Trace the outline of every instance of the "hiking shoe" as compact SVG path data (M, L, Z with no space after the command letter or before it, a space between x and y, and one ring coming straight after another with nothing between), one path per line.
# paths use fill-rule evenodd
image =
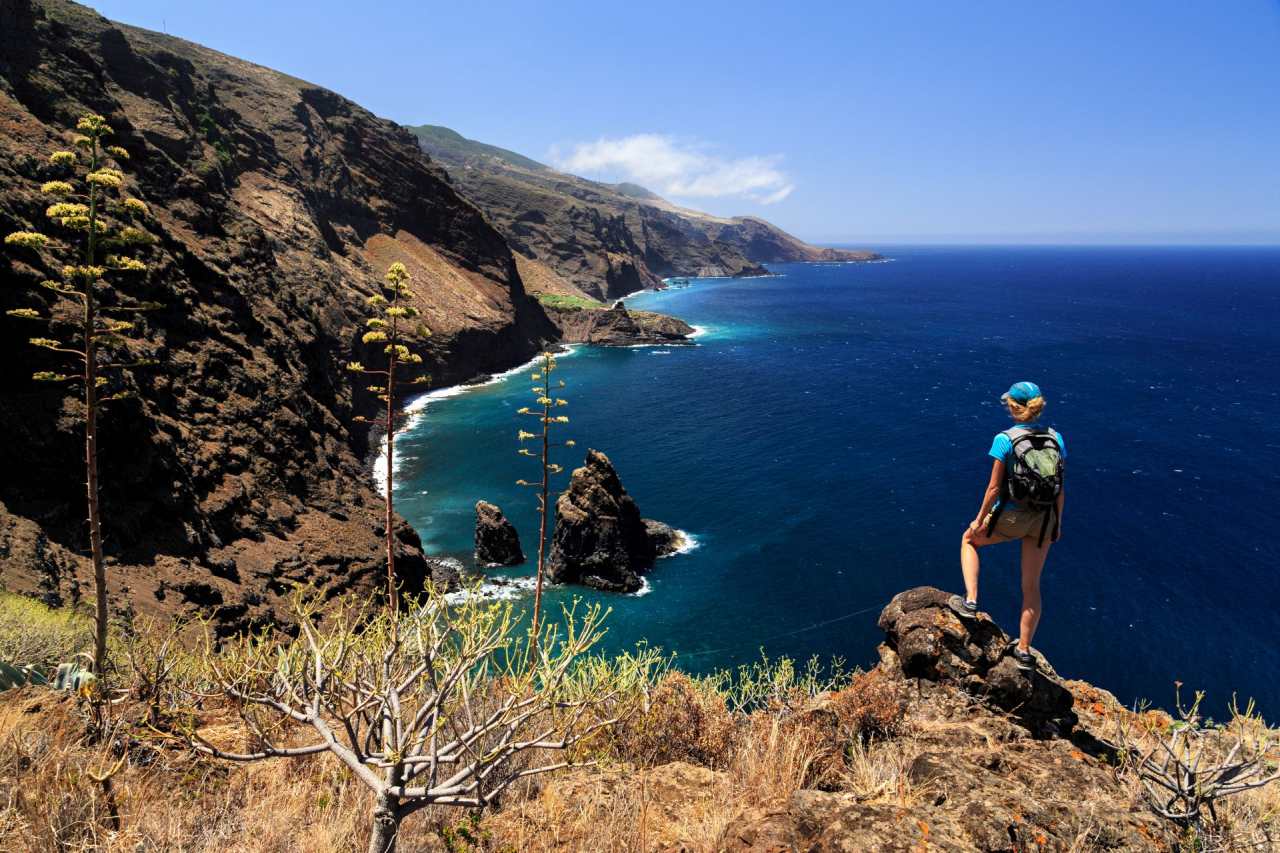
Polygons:
M1015 641L1011 649L1011 654L1015 661L1017 668L1023 671L1029 672L1037 670L1037 662L1034 654L1030 651L1025 652L1020 649Z
M951 609L962 618L975 621L978 617L978 607L976 602L967 601L958 595L952 595L948 602Z

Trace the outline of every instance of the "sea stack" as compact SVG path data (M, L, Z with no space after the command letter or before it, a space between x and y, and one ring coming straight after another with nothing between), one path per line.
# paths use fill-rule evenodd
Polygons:
M556 583L579 583L606 591L634 592L642 587L641 575L653 566L658 550L636 503L623 487L616 471L606 455L596 450L588 450L584 466L573 471L569 485L556 504L556 521L548 563L548 577Z
M523 563L525 559L516 529L496 505L481 500L476 502L475 555L476 562L483 566L509 566Z

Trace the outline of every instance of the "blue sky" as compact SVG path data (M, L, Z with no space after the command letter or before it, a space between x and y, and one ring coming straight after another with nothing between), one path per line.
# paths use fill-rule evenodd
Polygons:
M386 117L410 124L433 123L604 180L636 179L684 204L722 214L760 214L803 237L823 242L1071 242L1280 243L1280 4L1279 0L1004 2L702 2L414 2L100 0L90 4L110 18L178 35L326 86Z

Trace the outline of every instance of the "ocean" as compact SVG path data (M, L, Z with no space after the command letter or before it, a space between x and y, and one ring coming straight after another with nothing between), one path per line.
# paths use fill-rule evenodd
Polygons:
M895 593L922 583L962 591L957 541L976 511L989 474L991 438L1010 424L997 398L1016 379L1037 381L1048 399L1045 420L1063 432L1069 453L1063 538L1051 551L1043 579L1044 617L1035 642L1063 677L1082 678L1112 691L1122 700L1171 705L1175 680L1205 692L1208 713L1223 713L1234 694L1280 714L1280 547L1276 542L1280 467L1280 248L888 247L888 263L773 265L770 279L694 279L688 287L632 296L629 306L675 314L702 329L694 347L577 348L560 362L572 423L561 433L579 443L558 458L571 471L589 446L607 453L644 514L693 534L696 549L659 561L641 595L610 595L575 587L552 590L550 607L578 597L612 607L605 647L622 650L642 641L676 653L679 667L702 672L775 656L843 658L849 666L874 664L879 610ZM514 481L537 476L529 460L516 455L517 408L531 401L527 371L480 386L438 392L420 402L397 443L397 508L419 530L429 553L470 559L476 499L497 502L514 522L531 557L536 550L535 496ZM1016 631L1020 595L1016 545L983 549L981 606L1008 630ZM491 574L528 577L532 564Z

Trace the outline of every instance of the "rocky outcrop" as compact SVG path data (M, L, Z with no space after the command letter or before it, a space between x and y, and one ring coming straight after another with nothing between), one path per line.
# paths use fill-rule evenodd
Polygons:
M887 637L881 653L885 666L899 670L903 676L953 685L1010 713L1038 737L1068 736L1077 722L1071 692L1064 687L1044 657L1037 654L1038 672L1020 671L1009 653L1013 640L983 612L974 620L962 619L947 605L951 594L931 587L918 587L896 595L881 613L878 624Z
M807 244L759 218L721 218L675 205L635 184L605 184L562 173L516 153L465 138L446 127L424 126L412 128L424 150L444 165L458 189L481 209L519 255L567 288L604 300L658 285L663 277L675 276L748 276L769 274L761 264L778 261L861 261L880 257L872 252L822 248ZM549 292L568 292L548 283Z
M475 549L474 553L477 563L482 566L508 566L522 564L525 560L516 529L496 505L481 500L476 503Z
M580 583L607 591L634 592L642 587L641 576L654 564L656 549L635 502L623 487L613 466L606 455L596 450L589 450L584 465L573 471L568 488L556 502L556 521L548 562L548 577L555 583Z
M694 328L678 318L652 312L629 311L620 300L609 308L545 308L548 316L560 331L562 340L567 343L585 343L599 345L621 346L650 344L663 345L688 343Z
M670 556L678 552L688 544L685 534L665 523L652 519L642 519L646 532L654 548L655 556L659 558Z
M484 824L504 841L555 826L554 851L597 849L603 836L595 828L642 802L647 820L643 835L651 849L668 851L711 849L728 853L782 853L786 851L1005 853L1028 851L1102 850L1135 853L1179 850L1180 827L1156 816L1135 790L1134 779L1117 774L1118 755L1104 740L1127 710L1111 695L1080 681L1061 684L1046 664L1040 676L1004 673L1003 644L1009 639L984 616L966 628L947 607L948 593L924 586L895 596L879 619L886 633L881 664L836 691L766 706L734 718L729 728L742 755L761 760L767 731L793 755L803 755L804 769L784 785L743 783L741 757L725 773L723 753L704 757L697 744L723 744L724 718L692 701L688 692L656 690L649 697L649 724L664 726L661 752L645 739L636 766L576 770L548 781L538 796L515 813L500 811ZM1011 706L1014 677L1029 685L1030 716ZM1078 727L1067 726L1073 695L1082 708ZM585 812L564 822L566 802ZM1155 717L1147 725L1169 726L1169 717Z
M464 579L464 567L459 560L449 557L426 557L427 576L435 590L439 592L451 592L460 588Z
M149 273L133 281L134 295L165 306L145 316L136 354L157 361L159 367L127 372L117 389L137 396L110 406L100 427L102 503L112 589L130 591L139 610L201 609L226 624L249 624L288 612L278 602L295 581L312 582L330 591L378 585L383 569L381 505L363 463L371 447L367 428L353 420L377 403L341 369L347 360L377 358L359 343L368 298L393 260L408 266L428 336L412 342L438 385L518 364L558 334L524 287L505 240L421 152L411 134L329 91L176 38L111 23L85 7L61 0L5 0L0 11L0 234L46 226L39 182L52 178L47 153L70 143L67 128L85 110L104 114L130 157L126 190L151 205ZM0 538L0 569L7 587L70 601L77 584L86 587L82 431L74 398L30 379L32 371L61 369L54 356L25 344L33 330L2 314L6 309L51 307L52 295L38 286L65 257L0 248L0 361L13 367L0 374ZM428 573L417 534L397 520L398 566L407 587L419 586Z

